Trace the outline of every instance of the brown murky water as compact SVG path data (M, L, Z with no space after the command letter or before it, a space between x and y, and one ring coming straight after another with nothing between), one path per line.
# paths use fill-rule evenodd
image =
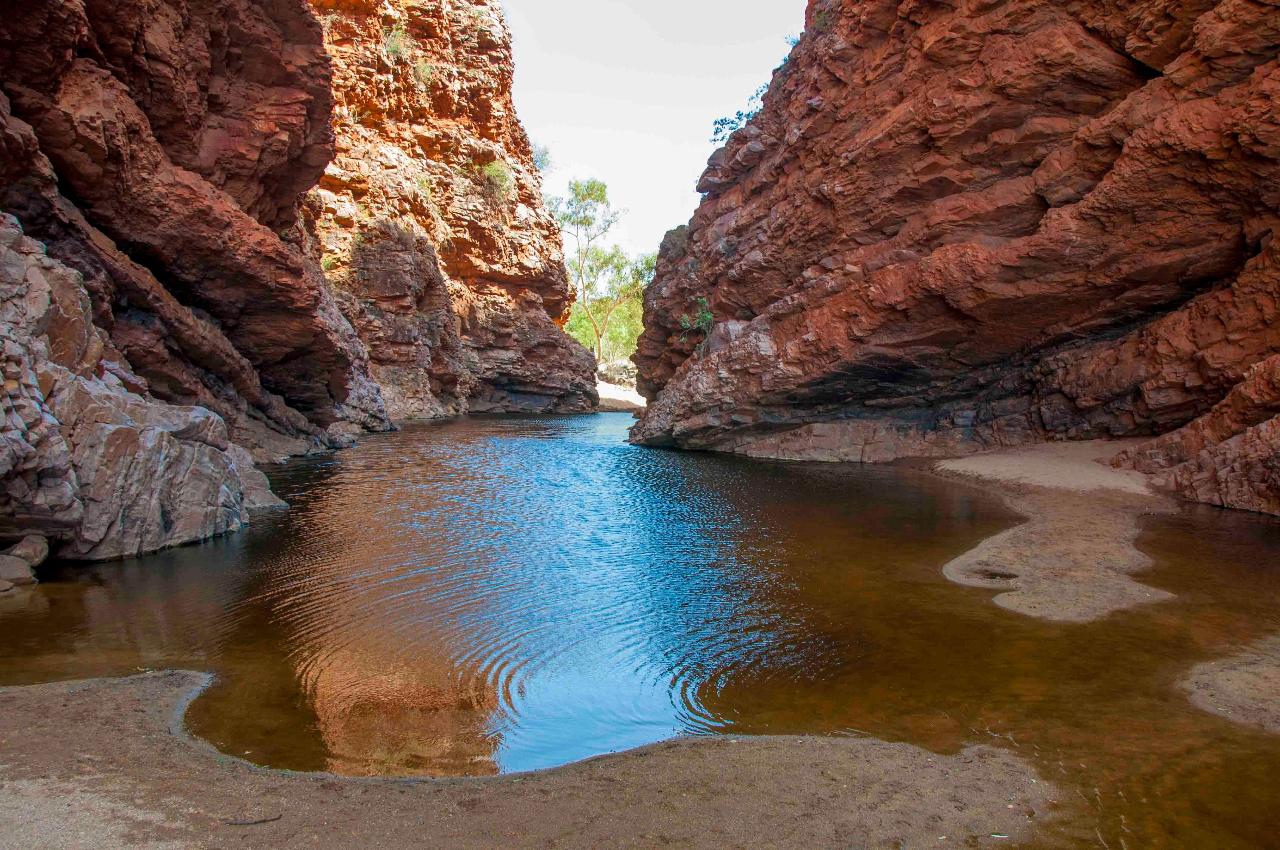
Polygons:
M412 427L334 457L294 463L273 476L278 490L295 507L238 536L120 564L49 570L38 589L0 596L0 683L17 684L176 667L214 671L218 682L187 713L191 729L229 753L271 766L359 775L480 775L547 767L684 734L864 734L950 753L975 740L1017 750L1063 790L1064 806L1080 812L1039 839L1050 847L1280 848L1280 737L1236 726L1191 708L1176 684L1193 665L1280 630L1280 522L1204 509L1150 520L1140 544L1159 564L1143 580L1177 594L1176 600L1086 625L1053 625L990 605L991 593L950 584L940 565L1014 520L997 501L973 489L905 469L776 464L638 449L622 443L629 417L612 415L544 420L498 419Z

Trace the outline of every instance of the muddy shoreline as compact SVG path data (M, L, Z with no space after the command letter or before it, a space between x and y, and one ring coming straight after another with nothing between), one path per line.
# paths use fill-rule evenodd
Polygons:
M911 746L857 738L685 738L542 772L485 779L425 780L365 780L278 772L220 755L173 727L184 706L209 680L204 674L169 670L132 677L0 689L0 833L3 845L78 848L142 847L151 850L234 846L254 848L437 847L622 847L1007 846L1031 835L1035 826L1053 818L1058 793L1015 753L977 745L948 757Z

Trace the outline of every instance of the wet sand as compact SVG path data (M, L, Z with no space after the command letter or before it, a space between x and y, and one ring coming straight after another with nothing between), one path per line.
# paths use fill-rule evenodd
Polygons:
M254 848L447 847L451 848L750 847L942 847L1011 846L1055 814L1057 792L1025 762L1006 750L975 746L948 758L909 745L854 738L687 738L535 774L468 780L359 780L271 771L225 756L182 732L180 718L185 706L209 681L204 674L172 671L131 677L0 689L0 846L56 848Z
M1088 622L1131 607L1172 599L1168 592L1142 584L1132 577L1153 565L1135 546L1141 515L1173 511L1171 502L1153 493L1140 473L1117 470L1097 462L1117 455L1129 441L1041 445L1021 450L997 452L940 462L934 468L939 474L973 480L1003 495L1013 509L1027 518L1024 524L992 537L944 566L944 575L960 584L1007 591L993 600L1007 609L1053 621ZM1181 685L1194 706L1240 724L1280 734L1280 638L1279 634L1247 647L1235 655L1196 666Z
M1192 703L1201 709L1240 724L1259 728L1280 735L1280 634L1261 641L1235 655L1197 666L1183 683L1183 689L1187 692Z
M1006 609L1052 621L1086 623L1119 611L1172 598L1167 592L1144 584L1132 577L1152 566L1152 560L1135 547L1141 516L1172 511L1173 503L1149 489L1142 474L1113 469L1097 461L1119 453L1129 442L1095 442L1046 444L1024 449L1002 451L940 462L933 467L941 475L974 481L1003 496L1012 509L1027 518L1024 523L992 537L944 566L944 575L960 584L1004 591L993 601Z

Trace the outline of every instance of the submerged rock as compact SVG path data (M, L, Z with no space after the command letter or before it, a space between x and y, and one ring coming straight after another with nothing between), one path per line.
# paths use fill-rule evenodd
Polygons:
M705 197L690 225L668 234L645 306L645 329L637 356L641 390L652 402L633 436L637 442L723 450L763 456L873 461L950 454L1056 438L1175 434L1121 461L1161 475L1167 486L1200 501L1277 513L1280 392L1271 376L1280 350L1280 248L1274 235L1280 220L1280 15L1274 3L1056 2L1028 0L983 5L811 0L805 36L773 79L762 111L713 156L699 186ZM715 317L707 335L687 330L703 304Z

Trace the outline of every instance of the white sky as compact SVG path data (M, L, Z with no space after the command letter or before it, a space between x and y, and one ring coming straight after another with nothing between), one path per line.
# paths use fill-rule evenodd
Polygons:
M694 187L714 147L710 142L714 119L743 109L754 90L765 83L790 49L785 38L802 32L806 0L502 0L514 36L516 108L533 142L550 148L555 170L544 176L544 187L552 194L564 194L569 179L595 177L609 184L612 203L628 212L612 236L630 253L656 251L664 232L689 220L699 200Z

